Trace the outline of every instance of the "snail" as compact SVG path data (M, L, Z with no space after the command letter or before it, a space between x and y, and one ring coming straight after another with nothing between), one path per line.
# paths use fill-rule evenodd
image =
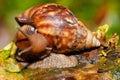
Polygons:
M46 4L38 5L31 8L26 11L15 18L21 27L19 28L18 29L15 42L18 48L21 50L20 55L25 53L28 52L31 54L39 55L42 54L43 51L47 50L55 53L66 54L72 51L88 49L94 47L99 47L101 43L100 42L84 24L75 17L71 11L59 4L53 3L48 3Z

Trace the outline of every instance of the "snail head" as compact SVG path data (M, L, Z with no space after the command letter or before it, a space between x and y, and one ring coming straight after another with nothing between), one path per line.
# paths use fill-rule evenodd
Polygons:
M18 48L22 49L21 52L20 51L18 55L20 55L26 52L30 52L29 51L32 53L36 54L41 52L44 51L48 44L48 42L44 36L37 32L37 29L36 29L30 25L23 25L22 27L18 27L18 32L17 36L19 37L23 37L24 36L25 37L27 38L29 46L23 43L23 44L18 42L21 40L17 41L16 40L16 45L18 45ZM22 36L19 35L24 35Z

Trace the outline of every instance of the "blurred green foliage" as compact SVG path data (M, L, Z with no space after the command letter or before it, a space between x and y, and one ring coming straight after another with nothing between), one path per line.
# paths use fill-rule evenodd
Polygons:
M78 0L80 1L76 0L23 0L25 1L21 0L0 0L0 21L4 22L6 26L11 28L11 30L15 30L16 29L15 27L19 25L15 22L14 17L25 11L27 9L31 7L36 5L45 3L52 2L58 3L68 8L74 13L76 17L80 20L92 30L93 30L97 27L103 24L108 24L110 27L110 31L109 29L108 35L112 34L116 32L119 34L120 34L119 28L120 24L120 0L89 0L91 1L87 0Z

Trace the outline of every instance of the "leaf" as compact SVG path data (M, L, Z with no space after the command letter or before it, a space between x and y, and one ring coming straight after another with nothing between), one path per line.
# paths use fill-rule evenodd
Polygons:
M8 58L10 59L5 60L4 68L6 71L13 72L20 72L22 68L20 64L17 63L19 62L15 62L17 61L12 58Z
M7 59L10 55L10 50L4 50L0 52L0 59Z

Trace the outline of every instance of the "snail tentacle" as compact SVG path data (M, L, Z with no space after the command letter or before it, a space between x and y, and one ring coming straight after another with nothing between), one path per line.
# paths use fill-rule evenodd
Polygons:
M19 56L26 52L30 51L32 48L32 46L31 46L27 48L26 48L18 53Z
M24 31L22 31L20 27L17 27L17 28L23 35L24 33L24 37L25 35L28 39L29 37L28 33L27 35Z

